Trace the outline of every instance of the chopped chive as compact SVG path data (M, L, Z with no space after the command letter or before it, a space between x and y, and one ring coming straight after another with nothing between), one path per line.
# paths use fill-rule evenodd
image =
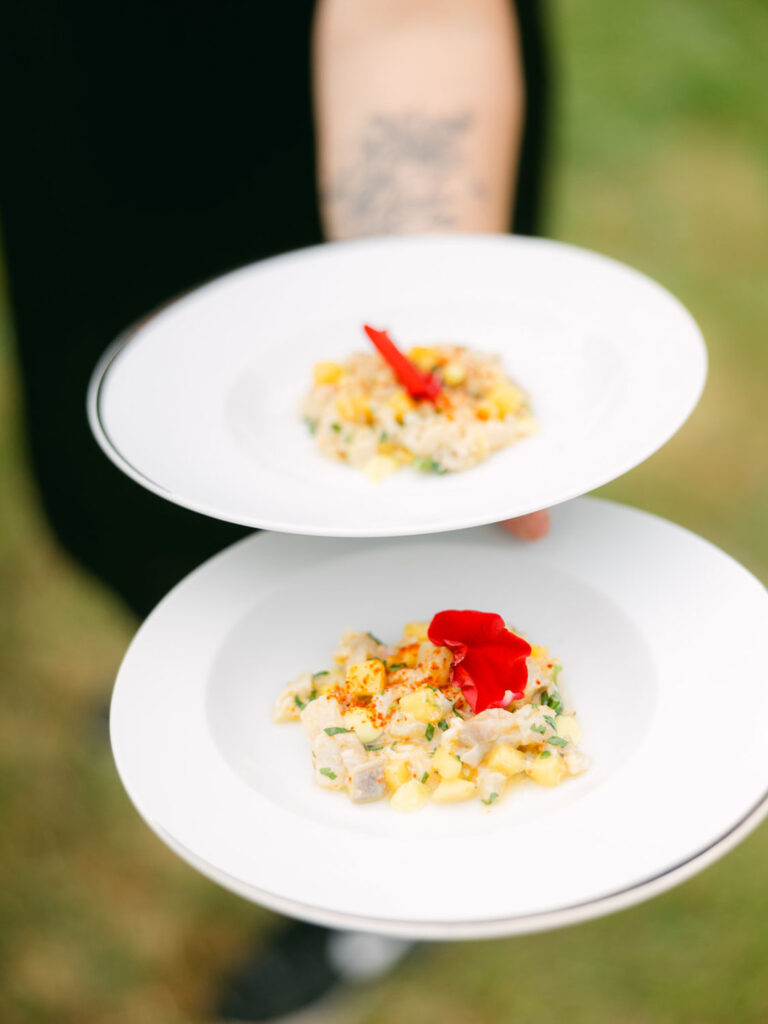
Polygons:
M332 736L345 733L349 733L353 730L345 727L338 727L334 726L332 727L326 727L324 731L327 735Z
M552 752L548 750L544 750L539 756L540 759L545 759L550 757Z
M544 726L533 724L530 727L532 732L533 731L540 734L544 734L546 730Z
M393 671L407 667L406 663L402 662L398 662L400 663L395 663L389 666L388 670Z
M492 804L498 799L498 792L492 792L487 799L482 801L485 804L490 806Z
M447 722L443 719L442 719L436 724L438 724L438 728L442 731L446 731L449 727Z
M434 734L434 725L431 723L429 723L426 728L425 733L425 738L429 741L433 738Z
M382 750L384 746L380 744L378 745L374 743L368 743L364 745L365 749L370 752Z
M329 670L323 670L312 674L313 675L313 679L315 679L329 674Z
M294 702L297 707L302 711L306 705L306 703L300 699L298 695L294 695Z
M307 417L304 420L304 421L311 435L314 435L316 432L317 426L316 422L311 419Z
M330 768L327 767L320 769L320 774L325 776L334 781L337 777L335 773Z
M422 776L421 781L422 784L425 784L428 780L429 776L429 772L425 771Z
M392 742L391 747L393 750L397 747L398 742L397 740Z
M312 690L310 693L308 700L308 702L314 701L318 696L318 692L317 690L314 686Z
M552 680L556 685L559 674L562 670L562 664L558 664L554 666L552 673Z
M382 641L369 631L368 631L367 635L377 644L381 646L384 646Z
M379 436L379 441L382 442L387 441L388 437L387 431L383 430L382 430Z
M567 745L567 741L563 738L559 737L550 737L547 741L549 744L562 747Z
M331 424L331 429L335 432L340 432L342 428L340 424L336 423L332 423L334 424Z
M413 467L423 472L430 472L440 474L447 472L442 465L434 459L416 456L412 462Z
M557 731L557 728L555 720L552 716L546 715L544 717L545 722L547 722L554 731Z

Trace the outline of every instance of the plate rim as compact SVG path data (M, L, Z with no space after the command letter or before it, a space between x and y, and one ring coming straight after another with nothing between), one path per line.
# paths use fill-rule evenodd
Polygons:
M143 328L164 312L189 296L262 267L270 268L285 262L308 258L323 251L396 247L403 244L433 244L437 241L454 245L468 240L486 242L496 245L569 252L618 269L662 293L687 319L692 329L691 341L697 353L696 380L692 378L689 399L666 428L661 443L656 440L640 445L631 462L617 473L607 467L588 478L579 488L547 501L548 508L564 503L604 485L639 466L668 443L688 420L700 401L708 377L708 352L701 328L685 305L666 287L643 272L611 256L563 241L543 237L468 232L439 235L376 236L315 244L254 261L215 276L172 297L124 329L102 354L91 375L86 393L86 413L91 430L99 446L113 464L139 485L180 507L234 525L292 535L360 539L424 535L488 525L505 517L524 515L543 507L537 502L508 513L477 513L449 523L354 528L347 526L334 527L304 522L289 523L264 517L236 516L211 504L183 496L148 475L132 463L112 438L102 415L103 392L111 369Z
M142 808L118 763L113 753L118 775L137 813L160 839L182 859L205 876L236 894L281 913L336 928L360 930L424 940L452 940L490 938L530 933L573 925L625 909L660 894L690 878L722 857L756 829L768 815L768 788L735 822L705 845L654 874L610 892L557 909L460 921L403 920L361 915L327 908L274 893L230 874L194 852ZM650 512L604 498L584 498L579 504L614 507L662 524L693 538L725 559L765 591L762 581L734 558L707 539L680 525ZM207 565L242 545L255 543L255 534L231 545L187 576L157 605L158 610L184 582L202 570ZM114 720L110 714L110 732L113 739Z

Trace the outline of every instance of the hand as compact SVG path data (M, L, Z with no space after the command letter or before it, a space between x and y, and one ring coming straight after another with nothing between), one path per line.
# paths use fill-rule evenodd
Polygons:
M502 526L517 537L524 540L537 540L543 537L550 531L550 518L547 510L541 510L502 522Z

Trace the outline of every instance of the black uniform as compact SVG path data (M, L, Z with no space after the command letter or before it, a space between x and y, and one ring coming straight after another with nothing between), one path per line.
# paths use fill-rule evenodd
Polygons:
M12 307L23 383L30 452L45 511L60 541L79 561L114 588L142 617L185 573L247 531L183 510L143 490L113 467L90 436L84 405L87 382L100 353L125 327L173 295L245 262L322 241L316 200L309 53L312 0L292 0L270 5L248 0L6 0L0 18L0 100L5 151L0 163L0 202ZM516 5L522 30L528 110L513 230L533 234L538 213L543 149L544 71L538 5L522 0Z

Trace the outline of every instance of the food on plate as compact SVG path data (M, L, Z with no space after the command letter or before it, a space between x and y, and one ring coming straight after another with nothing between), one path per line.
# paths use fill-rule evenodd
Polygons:
M577 747L581 732L574 713L567 709L558 682L561 664L545 647L534 645L507 627L500 615L485 612L448 610L437 613L430 622L408 622L398 643L386 644L371 633L345 628L331 668L317 672L303 671L279 696L273 717L278 722L301 722L311 742L315 782L324 788L343 791L355 803L387 798L399 810L414 810L428 801L448 803L478 798L490 807L527 778L543 786L554 786L589 767L589 760Z
M302 414L322 454L361 469L372 479L382 479L407 465L426 473L444 473L466 469L479 464L495 452L536 431L527 394L506 375L497 356L482 354L458 345L442 344L413 347L406 356L395 346L386 332L364 327L377 351L355 353L342 362L326 361L315 364L313 387L302 404Z

